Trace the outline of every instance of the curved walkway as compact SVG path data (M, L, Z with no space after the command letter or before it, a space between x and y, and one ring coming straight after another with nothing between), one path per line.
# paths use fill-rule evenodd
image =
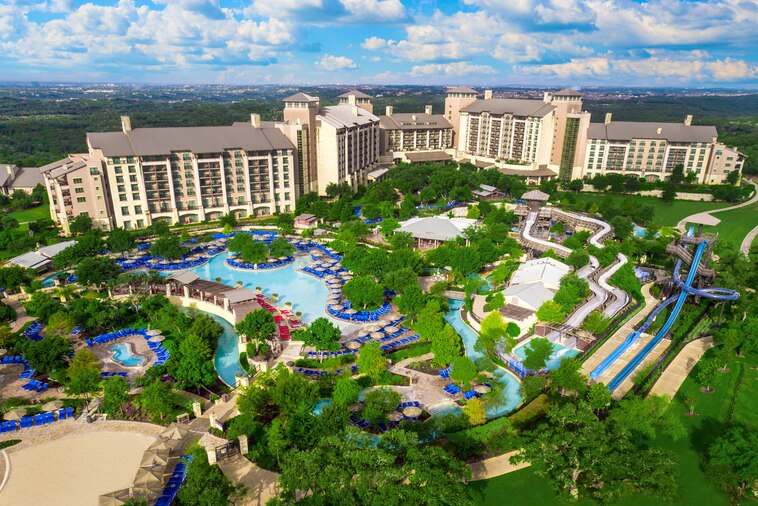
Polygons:
M522 462L518 464L511 464L510 458L519 453L519 449L507 453L469 464L472 471L472 476L471 481L478 481L493 478L531 466L529 462Z
M710 348L714 346L712 335L704 338L694 340L683 347L657 380L650 392L651 395L666 395L673 398L686 378L705 352Z
M746 236L743 240L740 248L742 252L747 255L750 251L751 246L753 242L758 234L758 225L752 229ZM758 191L757 194L758 196Z
M748 181L755 187L755 193L751 199L742 203L733 206L711 210L693 214L684 218L677 223L677 228L680 232L685 233L687 223L695 219L698 219L704 217L712 217L711 215L715 213L723 212L732 210L747 206L758 202L758 183L752 180ZM758 233L755 228L750 234Z

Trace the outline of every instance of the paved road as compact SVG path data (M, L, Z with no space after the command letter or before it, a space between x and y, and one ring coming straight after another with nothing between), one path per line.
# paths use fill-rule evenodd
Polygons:
M679 221L676 228L682 233L686 233L686 224L694 219L698 219L705 216L709 216L715 213L723 212L732 210L747 206L758 202L758 183L751 180L750 183L754 185L755 189L755 193L752 198L745 202L733 206L697 213L686 217ZM755 229L751 233L755 235L756 231Z

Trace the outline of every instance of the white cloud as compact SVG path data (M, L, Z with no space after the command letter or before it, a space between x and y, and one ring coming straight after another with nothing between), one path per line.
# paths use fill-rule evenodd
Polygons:
M453 62L455 63L416 65L411 68L410 75L437 76L458 76L481 75L493 75L497 74L497 70L488 65L476 65L463 62Z
M351 59L346 57L333 55L329 54L325 54L317 63L318 66L323 69L329 71L352 69L357 69L358 65Z
M374 36L373 36L364 40L361 44L361 48L369 50L377 50L385 48L391 41L388 42L387 40Z
M306 24L313 24L328 25L344 23L368 22L379 23L400 21L407 16L405 9L400 0L349 0L329 1L325 2L321 0L254 0L250 6L242 11L248 16L265 16L296 19Z
M342 4L348 12L352 20L357 21L384 22L400 21L407 15L404 7L400 0L341 0Z

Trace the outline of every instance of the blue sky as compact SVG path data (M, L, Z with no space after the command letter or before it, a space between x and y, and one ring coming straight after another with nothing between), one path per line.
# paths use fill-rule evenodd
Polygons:
M0 64L2 80L147 83L314 84L328 83L518 85L586 85L758 87L758 3L754 0L685 1L681 0L459 0L93 0L0 0Z

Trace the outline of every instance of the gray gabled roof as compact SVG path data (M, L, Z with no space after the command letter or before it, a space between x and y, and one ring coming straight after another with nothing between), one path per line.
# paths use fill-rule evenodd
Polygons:
M478 100L461 109L461 111L475 114L485 112L492 114L510 114L514 116L533 117L542 117L546 116L553 111L556 107L539 100L517 99L490 99L486 100Z
M549 199L550 195L541 191L537 190L532 190L525 193L520 197L524 200L529 200L546 201Z
M287 102L314 102L320 99L317 97L311 96L306 94L302 92L297 93L283 99L282 101Z
M94 148L101 149L105 157L167 155L179 151L188 151L196 153L219 153L229 149L241 149L247 151L267 151L273 149L294 149L294 145L277 129L254 128L251 124L249 127L236 126L188 127L138 128L126 133L120 132L87 133L88 143Z
M437 114L415 113L399 113L389 116L380 116L380 126L385 129L390 130L439 129L445 129L452 128L452 124L442 115Z
M581 93L575 90L569 89L568 88L559 91L553 94L553 96L566 96L577 97L581 97L582 95Z
M62 159L39 167L40 172L48 172L63 165L67 164L72 162L72 159L68 157Z
M44 184L44 178L41 171L35 167L20 167L16 173L10 185L12 189L23 188L32 188L39 184Z
M234 304L242 302L250 301L255 299L257 295L255 291L245 288L236 288L236 289L224 292L222 295L228 300L230 304Z
M522 300L530 306L534 308L538 308L545 302L554 298L554 293L539 283L533 283L535 284L519 285L512 285L503 290L503 295L507 297L516 297Z
M479 93L475 90L471 88L463 86L459 86L461 87L456 87L448 88L445 93L450 93L471 94L477 94Z
M591 123L588 132L588 139L602 139L612 141L627 141L635 139L665 140L671 142L681 142L685 143L696 142L712 142L717 136L716 127L712 126L688 125L681 123L641 122L612 121L608 123Z
M33 269L37 269L52 263L50 259L36 252L28 252L8 260L8 263L16 265L21 267Z
M346 98L350 96L354 96L357 98L369 99L374 98L369 95L360 91L354 89L349 91L338 96L338 98Z
M199 279L199 275L193 272L187 271L183 271L183 272L171 274L167 279L176 281L183 285L188 285Z
M476 220L464 218L450 218L439 216L431 217L419 217L413 218L401 223L400 231L410 233L414 238L421 239L441 241L446 241L461 236L466 229L476 224Z
M65 249L76 244L78 242L75 240L69 240L46 246L42 247L37 250L38 253L49 258L51 258Z
M331 106L322 108L317 118L337 128L360 126L380 121L378 117L359 107L346 104L341 105Z

